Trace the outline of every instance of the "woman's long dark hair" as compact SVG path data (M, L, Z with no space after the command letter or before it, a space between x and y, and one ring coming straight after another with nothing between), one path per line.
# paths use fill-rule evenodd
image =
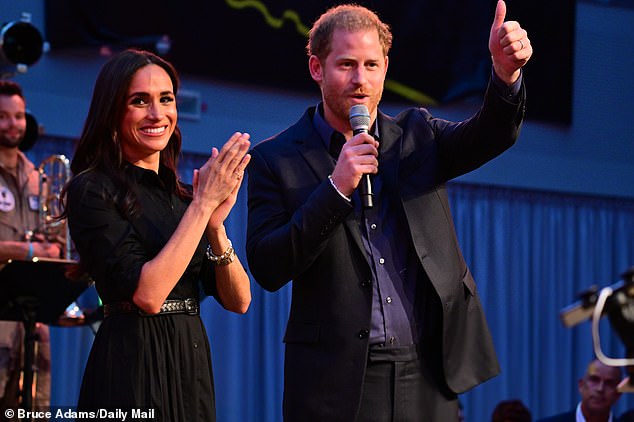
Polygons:
M120 139L117 132L125 111L127 94L132 79L138 70L150 64L158 65L167 72L173 85L174 95L178 92L179 80L176 70L169 62L150 52L142 50L128 49L113 56L102 67L95 84L88 114L71 163L71 170L75 176L87 170L95 169L108 175L117 185L122 187L121 193L115 200L119 209L126 215L134 214L136 198L123 174L124 161ZM175 187L176 193L183 198L188 196L178 179L177 168L182 142L180 129L177 125L166 147L160 154L160 165L167 170L167 177L172 179L170 185Z

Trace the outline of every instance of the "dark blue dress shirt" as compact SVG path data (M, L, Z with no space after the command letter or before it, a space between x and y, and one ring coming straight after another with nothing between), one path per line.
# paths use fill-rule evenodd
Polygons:
M370 336L370 345L381 345L388 347L409 346L420 342L422 325L421 321L423 305L422 290L418 281L426 277L418 261L411 239L397 189L386 189L381 176L380 167L381 146L380 133L377 120L369 133L379 141L379 173L371 176L374 204L373 208L362 208L359 192L355 191L350 199L360 228L367 257L371 266L371 279L373 291ZM313 118L313 125L321 137L327 151L340 150L341 145L333 148L332 144L345 142L343 134L334 130L323 118L323 104L320 103ZM508 86L492 72L493 85L506 99L513 100L519 93L522 76L512 85Z

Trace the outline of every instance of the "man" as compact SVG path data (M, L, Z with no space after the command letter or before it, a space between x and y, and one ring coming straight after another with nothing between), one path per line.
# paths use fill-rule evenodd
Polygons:
M617 387L622 378L621 370L617 367L607 366L598 360L593 360L588 366L585 373L582 378L578 380L578 387L581 399L575 410L538 420L541 422L616 422L616 418L612 412L612 408L619 398L621 394L617 391Z
M280 134L254 147L249 168L247 254L252 275L266 290L275 291L293 279L291 309L286 331L284 417L288 421L456 421L458 413L457 395L498 374L499 368L474 282L458 246L444 183L480 166L510 147L517 137L524 113L524 92L521 69L533 52L527 35L517 22L504 22L506 7L502 0L498 4L489 42L494 71L482 108L473 118L459 124L433 118L425 108L411 108L392 118L378 110L385 79L392 36L388 27L372 12L360 6L344 5L330 9L316 21L310 32L308 47L310 75L321 88L322 103L308 109L298 122ZM370 115L370 132L353 135L348 112L355 104L366 105ZM373 207L363 206L357 188L364 174L372 174ZM338 142L343 143L338 159L334 148Z
M0 80L0 266L9 259L30 259L35 256L60 258L62 250L62 243L50 242L40 235L32 233L38 228L39 211L38 202L39 180L39 172L19 149L26 132L26 109L25 100L20 86L12 81ZM18 385L20 377L24 330L21 322L7 321L0 321L0 418L5 417L4 409L15 409L18 405ZM35 407L48 407L50 400L50 355L48 326L38 324L36 330L39 352L36 360L37 368L37 388L33 403Z

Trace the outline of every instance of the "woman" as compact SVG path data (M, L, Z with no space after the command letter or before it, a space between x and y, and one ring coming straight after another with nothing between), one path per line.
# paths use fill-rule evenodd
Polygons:
M95 338L82 381L78 409L86 411L102 408L114 411L142 410L147 419L163 421L215 421L215 406L209 342L198 312L199 285L231 312L246 313L251 299L249 278L235 254L223 224L235 202L248 160L249 134L235 133L219 151L214 147L210 159L193 175L193 186L185 186L179 180L176 172L182 137L177 124L176 96L179 80L173 66L153 53L128 49L114 56L103 66L96 82L88 116L71 165L74 176L66 190L66 211L71 234L81 258L81 266L92 276L104 305L105 318Z

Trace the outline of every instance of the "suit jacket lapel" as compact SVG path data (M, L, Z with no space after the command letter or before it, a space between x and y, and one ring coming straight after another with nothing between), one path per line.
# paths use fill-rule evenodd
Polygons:
M334 166L321 138L314 128L312 122L312 115L315 108L311 108L298 122L295 127L296 134L294 138L299 152L313 170L319 180L324 180L333 171ZM380 165L379 170L383 178L390 182L391 187L396 186L399 159L401 150L401 143L402 129L388 116L379 111L378 113L380 136Z
M378 111L379 129L379 169L385 188L399 190L398 177L399 164L402 142L401 143L402 129L394 122L392 118Z
M334 169L334 165L321 137L315 130L312 121L312 112L308 111L297 124L295 140L299 153L304 159L320 181L325 180ZM380 163L379 170L384 181L385 189L398 189L398 165L401 148L402 129L388 116L378 111L380 138ZM354 242L369 263L362 238L359 223L352 212L349 217L343 223Z
M299 153L303 157L314 172L318 180L325 180L332 172L334 168L333 162L320 137L312 127L310 132L304 132L309 134L308 136L302 139L297 139Z
M312 114L309 110L300 120L296 126L297 129L295 139L299 153L313 171L319 181L323 181L327 179L328 175L332 174L334 167L333 161L322 140L318 133L316 132L312 123ZM367 255L364 247L358 222L354 217L354 213L350 213L348 217L343 223L354 243L360 250L367 261Z

